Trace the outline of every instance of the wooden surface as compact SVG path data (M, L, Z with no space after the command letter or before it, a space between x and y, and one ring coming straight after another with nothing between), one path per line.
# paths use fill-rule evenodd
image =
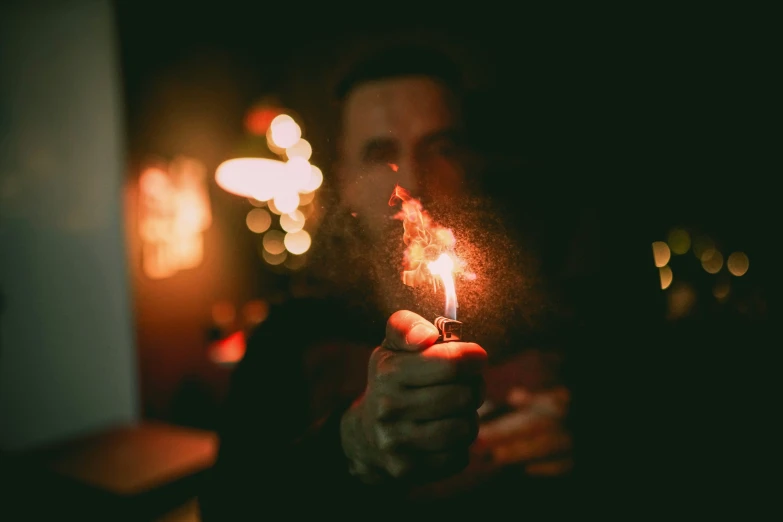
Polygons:
M158 423L145 422L136 426L121 427L65 444L47 452L43 459L46 467L60 475L114 494L125 496L137 495L207 469L214 463L217 449L217 436L211 432Z

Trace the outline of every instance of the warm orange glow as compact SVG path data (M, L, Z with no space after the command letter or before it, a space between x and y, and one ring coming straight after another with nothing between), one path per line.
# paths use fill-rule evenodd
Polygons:
M280 182L281 189L294 192L304 191L310 183L311 177L311 164L305 159L298 157L294 157L287 161L285 165L285 178Z
M283 230L287 232L297 232L303 228L307 220L301 210L295 210L294 212L286 214L280 215L280 225Z
M282 191L274 196L273 202L275 207L279 212L281 214L287 214L295 211L300 203L299 194L293 191Z
M243 315L246 325L256 325L265 321L269 313L269 305L266 301L260 300L254 300L246 303L243 308Z
M306 193L301 193L300 196L300 208L308 205L313 201L315 196L315 192L310 192Z
M279 265L283 263L287 258L288 252L284 250L278 254L273 254L266 250L263 250L262 255L263 259L270 265Z
M657 241L652 243L652 247L654 258L655 266L660 268L666 266L670 260L671 254L669 247L665 242L661 241Z
M273 255L279 255L283 253L286 248L284 244L284 235L282 232L275 230L271 230L266 233L263 239L263 246L265 251Z
M215 176L217 185L229 193L262 201L267 201L273 198L277 190L284 168L284 162L277 160L265 158L238 158L224 161L217 169Z
M428 263L427 266L430 273L439 277L444 288L445 296L445 311L444 316L452 319L456 319L457 305L457 299L453 273L455 263L450 255L444 252L434 261Z
M389 163L389 167L395 172L397 172L399 168L397 164Z
M306 263L306 255L291 255L287 257L287 258L284 264L285 267L292 271L298 270L304 267Z
M280 110L268 107L254 107L246 114L245 125L246 129L252 134L260 136L264 136L268 130L274 118L280 114Z
M727 258L727 268L731 274L738 277L744 275L748 271L749 265L749 260L747 255L743 252L734 252Z
M308 180L304 186L299 191L306 194L311 193L316 190L320 187L323 181L323 174L320 168L314 165L310 165L310 175Z
M289 147L285 150L286 155L289 159L298 158L305 160L309 160L312 154L312 147L308 141L301 137L295 144Z
M730 292L730 283L727 281L721 281L716 284L713 289L713 294L716 299L720 301L724 301L729 296Z
M412 198L408 191L398 185L388 203L393 206L399 201L402 209L394 216L403 222L403 240L407 248L404 253L402 279L405 285L415 287L425 284L437 288L442 285L446 293L446 306L445 317L456 319L457 304L456 293L453 289L453 275L466 275L464 264L454 253L455 237L451 230L435 223L430 216L423 208L419 200ZM446 270L450 275L443 276ZM432 277L439 274L440 278Z
M233 325L236 318L236 311L234 306L231 302L223 301L214 304L212 307L212 319L215 324L224 328Z
M304 230L298 230L300 231L287 233L284 238L284 246L289 252L296 255L300 255L306 252L311 247L311 238L308 232Z
M142 242L142 267L148 277L158 279L171 276L181 270L194 268L200 264L203 258L203 232L211 226L211 212L204 166L196 160L180 157L171 162L166 168L152 167L142 173L139 180L139 231Z
M246 350L246 340L243 332L239 331L222 340L216 342L211 345L208 352L210 358L214 363L224 365L233 365L241 361L245 354Z
M673 280L673 272L669 266L659 267L659 273L661 285L661 288L665 290L670 286Z
M246 223L248 229L255 233L261 234L270 228L272 221L271 214L266 209L258 208L254 208L247 214Z
M720 251L713 249L709 249L702 255L702 265L705 271L712 274L717 274L723 266L724 262L723 256Z
M291 147L299 141L302 135L300 126L294 120L290 115L282 114L274 118L270 124L271 136L272 142L278 147L284 149Z

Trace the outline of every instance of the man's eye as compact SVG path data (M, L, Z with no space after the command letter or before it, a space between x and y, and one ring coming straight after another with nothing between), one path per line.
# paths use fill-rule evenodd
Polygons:
M457 154L458 150L457 144L453 141L449 140L443 140L432 144L430 148L430 153L436 155L447 157L451 157Z
M397 160L397 148L393 146L379 146L377 147L373 147L367 151L364 157L364 161L369 164L382 164L395 163Z

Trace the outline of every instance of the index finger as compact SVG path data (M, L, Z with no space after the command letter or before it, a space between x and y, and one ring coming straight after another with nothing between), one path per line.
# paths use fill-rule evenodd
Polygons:
M452 342L436 344L416 354L408 354L398 359L402 384L413 387L428 386L458 382L481 375L487 358L486 352L478 344L462 342Z
M406 310L400 310L391 315L387 322L386 331L386 337L383 343L384 347L390 350L399 351L418 352L431 346L438 340L439 332L434 325L416 313Z

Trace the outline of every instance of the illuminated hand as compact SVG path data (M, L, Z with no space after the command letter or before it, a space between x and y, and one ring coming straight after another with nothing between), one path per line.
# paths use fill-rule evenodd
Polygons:
M571 455L572 441L568 432L564 429L563 422L567 412L570 397L567 389L561 387L536 393L532 393L520 388L513 388L506 399L508 403L515 411L481 425L477 446L495 465L524 464L527 472L532 475L560 475L570 471L572 463Z
M400 478L405 483L418 483L439 479L459 472L468 464L470 447L478 433L477 409L483 400L483 385L482 370L486 361L486 352L475 343L454 342L435 344L439 333L432 323L410 311L397 311L387 321L385 341L373 352L369 363L366 393L343 416L341 427L343 448L351 464L353 474L368 483Z

